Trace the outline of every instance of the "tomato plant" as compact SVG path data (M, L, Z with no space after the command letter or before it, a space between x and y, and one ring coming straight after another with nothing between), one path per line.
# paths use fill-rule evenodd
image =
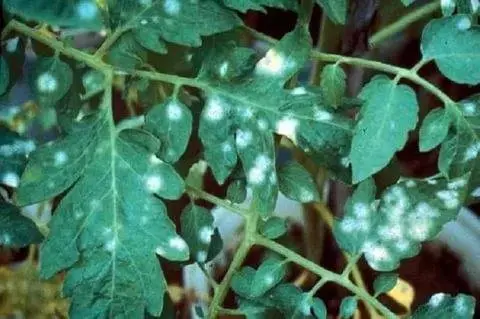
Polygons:
M327 307L317 293L326 283L335 283L349 292L338 307L341 317L352 317L362 307L364 316L394 318L399 315L377 298L397 286L399 263L418 255L423 242L434 239L446 223L455 219L461 206L479 196L478 170L480 98L477 94L463 100L455 100L419 73L426 65L435 64L437 75L462 85L480 84L480 29L477 24L478 1L403 1L405 13L383 27L366 41L372 48L416 22L423 20L419 62L408 68L369 59L366 54L327 54L328 41L336 42L334 29L353 21L360 11L367 27L372 15L359 1L335 0L155 0L3 0L6 24L2 32L0 93L5 101L14 95L15 85L25 78L33 96L28 104L44 126L56 128L55 138L32 140L25 136L26 127L15 120L5 120L0 139L0 177L9 190L2 195L0 241L4 247L34 247L30 259L44 280L63 274L63 296L68 299L70 318L111 318L176 317L169 290L171 268L180 269L196 263L208 278L211 290L206 306L192 309L192 316L215 318L221 315L243 315L249 318L327 318ZM347 261L344 269L339 272L325 268L290 243L286 221L274 213L279 194L304 205L307 227L309 210L325 219ZM424 178L398 173L388 185L379 185L378 176L388 168L415 129L419 129L419 152L439 150L438 172ZM212 204L244 218L240 239L224 275L216 279L207 268L226 246L211 214ZM472 318L476 299L466 294L451 295L433 290L431 299L407 314L413 318ZM245 25L244 12L265 11L270 6L297 14L294 27L278 40ZM328 182L351 186L352 192L339 216L334 217L322 193ZM352 67L375 72L353 96L348 88ZM419 124L419 92L431 94L439 103ZM308 288L294 283L288 275L293 267L300 267L318 280ZM38 203L52 203L52 219L25 214L24 209ZM377 275L373 285L366 285L357 264L362 257ZM318 41L312 41L313 8L323 12ZM262 260L255 268L246 264L247 254L262 247ZM84 34L102 41L80 47L76 40ZM248 44L251 37L269 46L265 52ZM23 71L24 60L34 52L33 68ZM225 300L230 291L235 297L235 308L227 308ZM290 154L290 161L280 161L282 151ZM39 245L38 265L35 261L35 245ZM217 188L209 188L206 175Z

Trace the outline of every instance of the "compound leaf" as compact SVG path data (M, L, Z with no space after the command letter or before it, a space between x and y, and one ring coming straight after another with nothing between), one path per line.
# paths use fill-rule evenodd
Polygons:
M472 26L471 18L467 15L460 14L445 18L432 20L424 29L421 42L421 48L424 60L434 60L440 71L451 80L463 84L476 84L480 83L480 53L477 48L480 47L480 27L476 26Z
M0 199L0 245L8 247L16 247L14 248L23 247L32 244L38 244L43 240L43 236L39 231L33 221L22 215L19 208Z
M463 294L458 294L457 296L453 296L443 293L437 293L430 298L429 302L418 307L411 316L412 319L427 319L431 318L446 319L464 319L473 318L475 307L475 299L471 296Z
M352 166L353 182L356 183L365 179L377 172L387 165L395 153L405 145L409 131L415 128L417 121L418 106L415 93L409 86L399 85L385 76L375 76L361 91L360 96L365 102L361 109L359 119L355 129L350 156Z
M79 128L74 129L62 140L43 146L34 152L23 175L17 195L18 202L23 205L48 199L70 188L61 201L50 223L50 232L40 250L40 272L42 277L50 277L61 270L68 270L63 286L64 294L72 300L70 311L71 318L95 318L108 316L122 318L144 318L145 311L157 316L161 314L166 287L166 283L155 253L170 260L188 260L189 250L184 240L176 234L174 225L168 218L164 204L156 195L168 199L180 198L184 188L183 180L170 165L163 162L154 155L159 146L159 141L150 133L140 130L125 130L117 133L113 122L111 107L112 92L109 86L105 91L100 110L78 123Z
M153 133L160 141L161 145L158 153L159 157L167 162L172 163L176 162L186 150L190 137L192 129L192 115L189 108L179 101L175 99L169 99L161 104L153 106L146 115L145 124L146 129Z
M278 169L279 190L287 197L293 200L305 203L314 201L318 201L320 197L315 183L312 177L305 168L298 163L293 161L291 161L281 165Z

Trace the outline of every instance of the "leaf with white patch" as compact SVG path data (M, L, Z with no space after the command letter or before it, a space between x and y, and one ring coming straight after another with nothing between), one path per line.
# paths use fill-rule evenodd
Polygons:
M32 20L45 23L52 25L64 27L78 27L80 24L84 29L95 30L99 31L103 25L102 13L95 0L71 0L67 2L63 0L41 0L37 1L25 0L4 0L3 5L5 9L27 20Z
M445 319L464 319L473 318L476 303L475 299L471 296L463 294L459 294L455 296L443 293L434 294L427 303L420 306L415 310L411 316L411 319L428 319L432 318Z
M480 27L474 25L469 15L460 14L445 18L432 20L424 29L421 42L421 49L424 60L434 60L440 71L451 80L463 84L480 84L480 53L477 48L480 47Z
M241 203L245 201L247 197L247 193L246 182L244 179L237 179L233 181L233 182L229 184L227 191L226 198L234 203Z
M35 149L35 143L31 140L22 137L18 134L4 127L0 126L0 183L12 187L17 187L19 183L20 177L26 165L27 155Z
M166 53L166 48L163 41L188 46L200 46L202 42L201 37L227 31L241 25L241 21L234 12L230 11L214 0L203 0L198 2L175 0L153 1L108 0L107 5L111 23L114 29L130 30L135 41L146 48L159 53Z
M316 0L317 4L321 6L328 16L334 23L341 24L345 24L347 16L348 0Z
M360 96L365 102L361 109L357 125L356 124L350 155L353 174L353 182L356 183L365 179L384 168L390 161L396 151L400 150L406 143L409 131L415 128L417 121L418 106L415 93L411 88L405 85L400 85L386 77L386 76L376 76L362 89Z
M32 220L22 215L20 209L17 207L0 199L0 245L10 247L18 248L27 246L31 244L39 244L43 239L43 235L41 234Z
M65 95L69 89L73 80L73 72L68 64L55 57L39 58L36 62L35 67L31 79L31 87L38 101L41 106L51 107Z
M398 274L394 273L383 273L376 277L373 283L374 293L375 291L375 296L388 292L394 288L397 283L399 277Z
M208 252L214 233L214 227L213 225L214 219L210 212L205 208L194 204L190 204L183 210L180 221L181 225L181 234L189 246L191 258L194 261L201 263L207 262Z
M375 223L376 214L373 205L376 189L373 179L370 178L359 184L345 205L345 213L342 220L334 222L333 233L338 244L341 249L346 251L353 255L360 253L363 246L370 236L371 230Z
M161 143L160 149L158 153L159 157L167 162L172 163L177 162L186 149L190 138L192 128L192 115L189 108L180 101L176 99L169 99L161 104L153 106L146 115L145 124L146 129L153 133L159 139Z
M291 199L302 203L306 203L316 201L320 199L316 185L312 177L305 168L298 163L293 161L290 161L280 166L277 171L279 184L279 188L283 195Z
M52 198L65 190L69 189L59 204L49 225L50 233L40 249L40 272L42 277L50 277L59 271L67 270L63 288L65 296L71 298L70 315L74 318L95 318L107 316L115 317L144 318L145 312L158 316L162 311L166 285L156 254L170 260L188 260L189 252L186 242L175 232L175 227L168 217L165 206L158 196L167 199L177 199L182 195L184 188L183 180L170 165L162 162L154 154L160 143L154 136L144 130L125 130L117 133L112 116L112 93L109 82L98 111L84 119L63 139L43 146L33 153L29 160L17 193L17 200L20 206Z
M444 141L447 136L450 127L451 119L448 113L444 108L438 108L431 111L424 119L420 128L419 137L419 147L421 152L431 151L430 150L436 147Z
M324 66L321 75L321 79L320 84L327 104L335 108L341 105L342 101L346 91L346 75L341 66L335 64Z

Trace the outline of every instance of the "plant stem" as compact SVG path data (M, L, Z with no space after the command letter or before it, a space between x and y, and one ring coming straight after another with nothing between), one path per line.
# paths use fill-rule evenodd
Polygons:
M221 199L202 190L197 188L190 185L186 185L186 190L191 196L200 198L205 200L211 203L224 208L237 214L245 218L247 218L254 214L233 205L229 201Z
M230 283L234 275L243 263L251 247L253 246L256 235L259 214L251 214L246 218L245 233L241 243L234 256L225 276L215 290L213 298L209 308L209 313L208 318L216 318L230 287Z
M358 287L346 278L341 275L328 270L314 263L300 255L281 245L271 240L265 238L259 235L257 235L255 243L278 253L288 258L293 262L318 275L326 280L334 282L344 287L352 292L378 310L387 318L396 318L396 315L372 296L365 290L359 287Z
M435 2L427 4L409 13L397 20L393 23L387 26L371 36L369 40L369 44L371 48L376 47L380 43L387 39L393 35L403 30L411 24L423 18L432 14L436 11L440 9L440 1L435 1Z
M115 32L106 38L106 39L95 53L94 56L96 58L101 59L113 45L127 30L128 29L123 28L119 28L114 31Z

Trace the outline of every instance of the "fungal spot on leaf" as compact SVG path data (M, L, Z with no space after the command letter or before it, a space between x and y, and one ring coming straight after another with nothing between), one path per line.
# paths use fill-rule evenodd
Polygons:
M264 182L266 177L266 174L269 170L272 163L270 159L266 155L262 154L262 155L257 156L253 167L249 169L247 176L248 182L251 184L256 185L260 184Z
M332 120L333 117L331 113L328 112L323 110L317 109L316 111L315 109L314 116L315 120L320 121L327 121Z
M218 121L223 119L225 115L225 109L226 107L222 101L217 97L210 97L207 101L205 108L203 113L205 118L211 121Z
M211 238L214 232L213 228L208 226L204 226L199 229L199 231L198 236L201 242L205 244L210 244Z
M116 248L117 244L117 240L116 238L112 238L105 243L104 248L109 252L113 252Z
M470 29L471 25L472 25L471 21L468 17L464 17L458 21L457 26L458 29L463 31L466 30Z
M38 90L45 93L50 93L54 92L57 88L58 86L58 82L56 78L51 74L47 72L43 73L38 77L36 82Z
M253 135L251 131L247 130L237 130L235 140L237 147L242 148L244 148L250 145L252 141L253 137Z
M57 151L54 155L54 165L56 166L60 166L64 164L68 161L68 156L66 152L62 151Z
M476 104L471 102L465 102L461 105L463 106L463 110L464 114L468 116L475 115L476 111Z
M442 302L445 299L446 295L445 293L437 293L432 296L429 301L428 304L433 307L438 307Z
M172 238L171 238L168 243L170 247L176 249L180 251L184 251L188 248L186 243L181 237L177 236Z
M157 192L163 188L164 184L163 180L160 176L156 175L152 175L147 177L145 183L147 190L149 190L151 192Z
M181 119L183 115L183 112L180 106L174 100L167 105L167 115L170 120L176 121Z
M201 263L203 263L207 260L207 256L208 256L206 251L200 250L202 251L198 251L196 256L196 260Z
M477 143L470 145L467 149L464 154L464 161L466 162L468 161L476 158L480 149L480 143Z
M219 68L219 72L220 76L224 77L227 73L228 69L228 61L227 63L226 61L222 63Z
M153 165L157 165L163 163L163 161L156 156L155 155L151 155L149 159L149 162Z
M276 127L276 132L280 135L286 136L294 142L296 142L296 136L297 128L299 124L299 121L290 117L284 117L277 122Z
M12 172L7 172L2 176L1 183L10 187L18 187L19 183L20 180L18 175L16 173Z
M170 15L177 15L180 11L180 4L179 0L165 0L163 5L164 9L165 12Z
M266 56L261 59L257 64L255 69L257 73L261 74L270 75L277 75L282 74L286 66L286 62L285 58L282 54L277 52L275 49L272 49L267 52Z
M140 22L141 25L145 25L149 22L145 19L142 19Z
M97 15L98 11L98 9L96 5L93 1L87 1L81 1L77 6L77 14L80 19L86 20L90 20L94 19Z
M291 93L293 95L303 95L307 93L307 89L306 91L305 87L298 87L291 90L290 94Z
M436 193L436 196L443 201L443 203L447 209L452 209L459 205L458 192L451 190L441 190Z

